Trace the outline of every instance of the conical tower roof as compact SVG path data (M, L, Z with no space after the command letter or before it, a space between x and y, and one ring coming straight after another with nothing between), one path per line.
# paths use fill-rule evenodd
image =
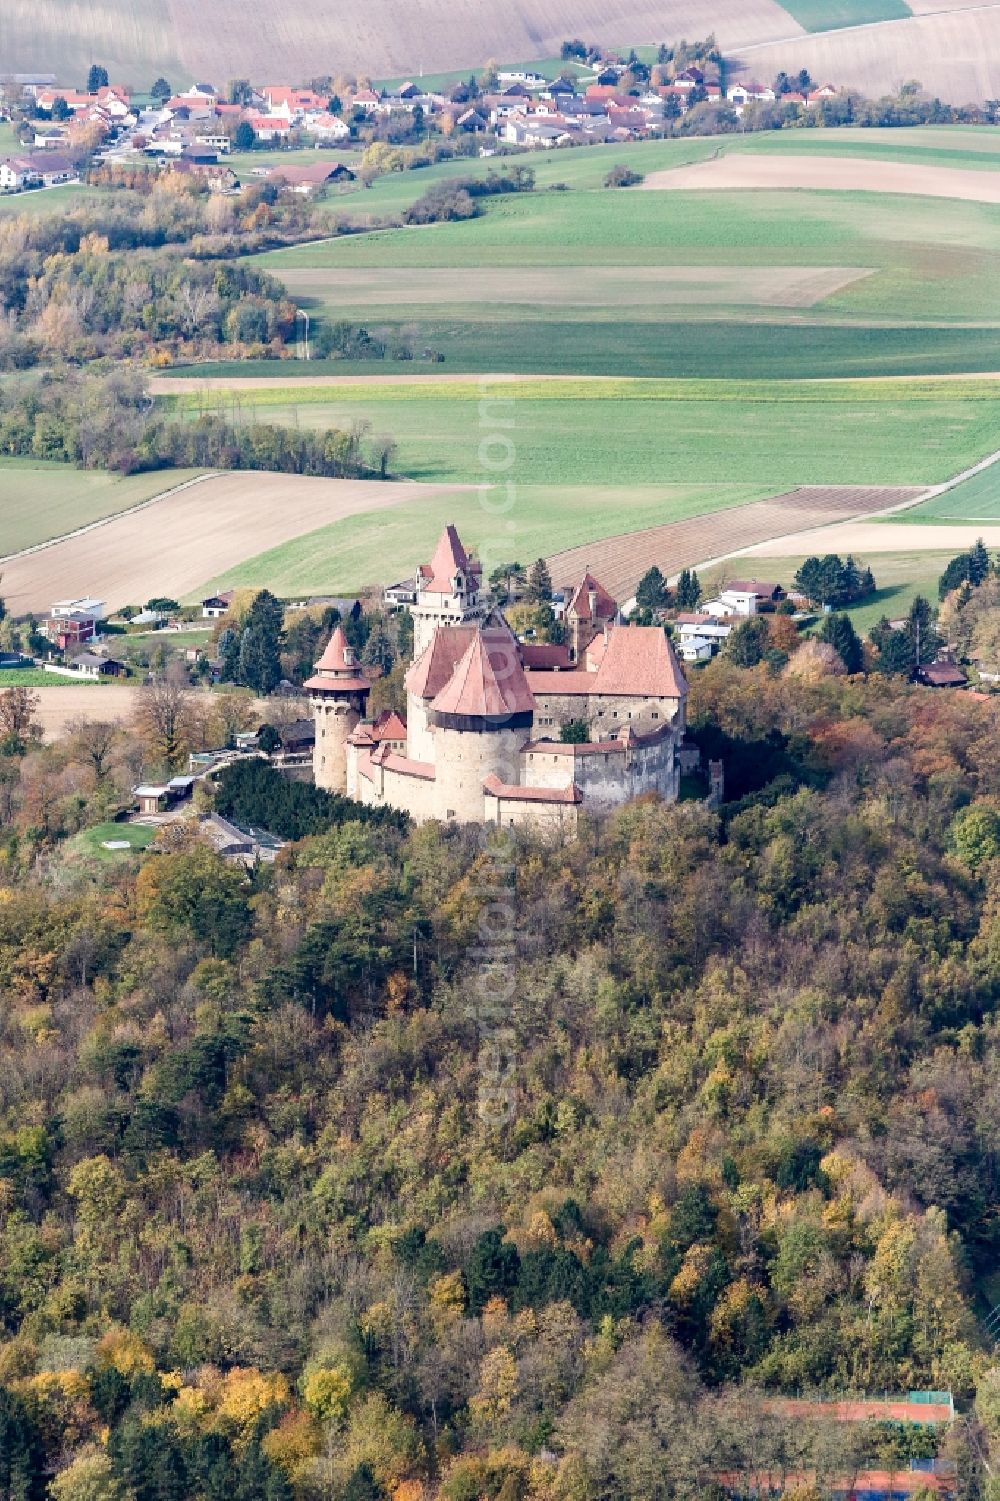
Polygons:
M535 702L521 663L516 640L509 631L492 628L477 632L455 669L450 680L432 701L431 707L435 714L465 718L505 720L517 715L534 714Z
M342 626L338 623L321 658L315 665L315 674L304 685L307 689L334 692L369 692L371 685L358 666L355 655L348 642Z

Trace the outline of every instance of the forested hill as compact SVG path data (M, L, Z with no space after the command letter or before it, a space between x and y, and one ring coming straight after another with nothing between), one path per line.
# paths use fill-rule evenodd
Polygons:
M999 1425L1000 1389L980 1322L997 1256L997 1144L1000 1139L1000 771L996 705L883 680L787 678L718 661L692 682L692 716L725 745L733 797L719 816L698 803L633 805L560 848L521 840L511 850L517 960L511 1005L485 1007L482 933L501 921L508 859L477 830L340 825L290 847L253 877L186 843L132 867L82 862L65 840L97 795L68 743L5 758L0 834L0 1497L29 1501L184 1501L188 1498L587 1501L713 1496L716 1473L806 1464L823 1480L899 1444L898 1432L835 1433L760 1405L772 1393L951 1389L964 1416L942 1444L977 1497Z

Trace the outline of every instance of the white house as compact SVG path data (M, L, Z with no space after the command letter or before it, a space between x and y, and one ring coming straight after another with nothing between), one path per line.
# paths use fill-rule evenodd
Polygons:
M97 620L104 620L109 614L107 603L95 597L81 597L61 600L52 604L49 615L54 618L70 617L81 613Z
M0 190L7 192L17 191L42 184L42 177L38 168L28 158L10 157L0 161Z

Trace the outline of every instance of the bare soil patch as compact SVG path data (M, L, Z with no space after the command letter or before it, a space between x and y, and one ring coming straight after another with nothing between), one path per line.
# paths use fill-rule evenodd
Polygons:
M604 266L536 268L510 267L400 270L395 268L295 268L281 273L290 293L335 293L338 307L394 307L497 304L519 306L534 305L590 308L693 305L725 305L809 307L871 272L862 268L836 267L696 266Z
M792 551L790 533L807 532L810 551L818 534L808 529L892 506L924 494L922 487L808 486L763 501L632 533L560 552L548 560L556 588L572 582L589 566L614 597L624 600L631 596L640 578L655 563L668 577L688 568L780 538L783 549ZM875 524L874 531L893 529ZM918 529L906 526L907 533Z
M955 168L844 157L823 157L771 156L746 153L727 155L673 170L650 173L641 188L663 190L802 189L836 191L859 191L939 197L1000 204L1000 174Z
M793 556L804 550L810 553L851 552L867 555L876 553L964 551L980 536L991 551L1000 545L1000 525L973 521L951 524L894 523L890 521L851 520L804 533L794 533L780 537L781 551ZM773 541L745 548L749 555L773 553Z
M75 719L84 718L95 720L128 720L133 710L138 690L137 686L124 684L94 685L68 684L32 689L41 702L36 717L41 726L46 740L54 740L64 733L68 723Z
M44 610L57 598L86 594L105 599L112 608L161 595L183 598L209 578L280 543L347 517L438 497L450 487L328 479L246 472L217 475L153 505L4 564L4 595L13 614Z

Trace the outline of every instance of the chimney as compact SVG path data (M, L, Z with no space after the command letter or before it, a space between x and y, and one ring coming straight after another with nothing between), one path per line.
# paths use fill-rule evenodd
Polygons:
M597 594L595 589L591 587L588 592L589 613L592 620L596 619L597 605Z

